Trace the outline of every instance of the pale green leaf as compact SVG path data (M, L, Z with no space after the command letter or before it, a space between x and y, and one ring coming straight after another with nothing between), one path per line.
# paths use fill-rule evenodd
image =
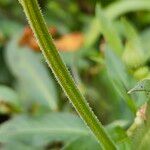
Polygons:
M115 121L110 124L106 126L107 132L109 132L109 133L116 144L118 149L121 150L130 150L131 148L131 144L129 139L126 133L125 128L127 128L127 127L129 123L128 121L124 120L117 120Z
M16 92L12 89L4 85L0 85L0 101L6 101L4 102L12 103L18 105L18 96Z
M126 41L125 49L123 55L123 59L125 63L128 66L132 68L138 67L142 65L146 62L147 58L147 53L144 53L144 47L143 49L142 44L139 36L138 35L138 34L134 26L126 19L122 19L122 22L124 26L124 34L126 38L127 43Z
M64 148L64 149L73 148L74 145L79 146L83 149L87 149L93 147L96 149L100 148L99 143L98 145L97 141L90 131L84 124L80 118L75 115L64 113L53 113L42 116L38 116L34 117L24 116L16 117L9 121L4 123L0 126L0 142L5 144L5 143L9 145L10 142L15 142L20 144L20 145L25 143L30 146L39 147L46 145L51 142L58 141L64 142L66 144ZM117 144L121 145L121 142L125 140L126 136L126 134L124 134L124 129L123 131L122 126L125 126L126 122L122 121L118 121L106 127L107 132L109 132L111 136ZM87 142L88 139L88 144Z
M1 150L44 150L40 147L41 148L38 147L29 145L25 143L14 142L10 142L6 144L2 144L1 146Z
M133 0L135 1L128 0L120 1L114 2L106 7L103 11L107 19L115 20L118 17L126 13L131 12L142 10L150 10L150 2L147 0ZM89 47L93 45L94 44L96 39L100 36L101 30L101 26L99 22L99 18L95 17L97 18L93 18L88 29L86 34L85 35L85 41L86 45L84 46L89 46ZM136 2L136 6L135 4Z
M121 60L112 52L114 51L109 50L109 48L108 47L105 51L106 67L107 65L108 74L110 78L114 85L114 86L120 95L125 101L132 111L135 112L137 108L136 104L127 93L127 91L131 86L132 88L133 82L133 81L131 77L129 76L125 67Z
M83 136L85 137L81 137L74 140L66 145L62 150L78 150L76 149L81 150L93 150L91 149L97 150L101 150L101 148L99 144L93 137L89 136Z
M129 12L137 11L146 10L150 10L150 1L148 0L120 0L122 1L118 1L111 4L105 9L106 14L110 19L114 19L121 15L122 15Z
M19 37L18 32L16 37L15 35L10 42L8 44L6 51L6 57L7 63L9 67L13 73L16 78L17 78L18 84L20 84L24 90L24 92L23 90L24 95L29 95L29 98L40 102L41 103L47 104L47 102L52 110L57 110L57 101L55 87L53 82L50 76L46 67L37 53L34 52L30 49L26 47L19 47L18 43Z
M132 142L132 149L136 149L135 148L138 150L149 150L150 144L150 123L143 125L136 130L136 131L131 138Z
M16 30L21 29L21 25L16 22L12 20L11 21L5 18L0 15L0 21L1 19L0 24L0 32L1 32L7 36L9 36L13 34L15 34Z
M109 44L113 49L117 55L121 55L123 50L123 46L120 38L116 29L115 28L114 26L113 28L113 22L112 22L109 20L107 18L103 12L100 6L97 5L96 10L96 14L97 18L98 18L102 33L104 36L104 37Z
M2 85L0 85L0 103L2 103L3 104L4 102L4 106L6 103L6 108L8 104L9 108L9 109L13 109L15 111L19 110L20 108L19 98L16 92L12 89L6 86ZM0 106L0 111L3 112L2 108L4 108Z
M142 32L140 36L142 45L144 49L145 54L148 60L150 57L150 41L149 43L150 35L150 28L148 28L146 29Z
M150 79L143 79L142 81L138 82L136 86L134 87L128 92L129 94L134 92L141 91L146 92L148 95L150 91Z
M23 116L17 117L7 122L2 124L0 127L0 142L5 143L12 141L22 142L28 144L32 144L37 146L41 146L53 141L68 141L83 136L87 136L91 134L92 133L88 130L79 117L75 116L75 115L59 113L53 113L42 116L36 117Z
M149 114L150 116L150 100L149 102L150 95L149 97L150 89L150 79L143 79L143 80L137 83L128 93L130 94L136 92L143 92L147 95L148 99L147 98L148 102L146 104L146 113L145 111L144 115L146 118L145 123L140 126L133 132L132 139L132 145L133 149L137 148L137 150L149 150L150 144L149 142L150 138L150 122L149 118L150 120Z
M96 41L100 34L101 30L101 29L98 18L95 17L92 19L91 20L88 27L87 28L85 35L85 38L84 45L86 48L90 47L94 44L95 44Z

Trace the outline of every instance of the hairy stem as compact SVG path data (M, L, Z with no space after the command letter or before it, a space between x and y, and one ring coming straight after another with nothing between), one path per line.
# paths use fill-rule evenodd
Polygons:
M91 130L103 148L107 150L112 150L116 149L115 145L114 144L109 137L105 131L102 125L97 119L93 112L91 110L88 104L78 89L73 80L71 76L61 58L54 44L51 36L48 32L48 29L46 25L39 7L37 0L19 0L19 1L23 7L24 11L26 15L30 25L34 33L39 45L46 60L53 73L54 73L55 77L59 83L69 99L72 103L76 110L79 114L80 116L85 122Z

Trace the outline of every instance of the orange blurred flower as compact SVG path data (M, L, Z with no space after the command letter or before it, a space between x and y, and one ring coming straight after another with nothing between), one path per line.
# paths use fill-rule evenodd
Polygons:
M19 45L23 46L29 43L31 37L33 37L33 33L30 27L29 28L28 26L24 28L23 34L19 42Z
M23 34L19 42L20 47L21 46L25 46L26 45L30 47L32 49L36 51L40 51L40 49L35 38L34 39L34 35L30 27L28 26L27 25L24 29ZM49 31L53 37L57 32L57 29L55 27L51 27L50 26Z
M74 32L76 33L71 33L63 36L59 39L55 40L56 47L61 51L75 51L79 49L83 44L84 38L83 39L83 34L78 32Z
M55 39L54 42L57 48L61 51L75 51L79 49L82 45L84 40L83 34L79 32L76 32L68 34L62 36L58 39ZM40 51L40 49L35 38L34 37L33 33L30 27L26 26L23 32L23 34L19 42L20 47L21 46L25 46L26 45L30 47L32 49L36 51ZM49 27L49 31L53 37L54 36L55 36L57 32L57 29L55 27L51 27L50 29Z

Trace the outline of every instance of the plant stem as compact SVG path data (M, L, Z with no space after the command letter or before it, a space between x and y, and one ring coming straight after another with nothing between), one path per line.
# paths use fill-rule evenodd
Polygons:
M76 110L79 114L81 118L82 118L93 133L97 138L97 139L103 148L107 150L115 150L116 148L114 144L109 137L105 131L102 125L98 120L90 108L88 104L78 89L73 80L71 76L61 58L54 44L51 36L49 33L38 4L36 0L19 0L19 1L23 7L24 11L26 15L30 25L34 33L39 45L46 60L48 64L55 76L57 80L66 94L68 98L69 98Z

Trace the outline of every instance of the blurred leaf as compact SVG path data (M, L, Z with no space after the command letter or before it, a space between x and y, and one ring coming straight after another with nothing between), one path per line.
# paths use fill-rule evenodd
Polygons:
M126 37L127 42L126 43L125 50L123 54L123 59L124 61L127 65L128 66L132 68L141 66L142 65L146 62L147 58L147 54L144 55L144 49L143 49L141 41L135 28L130 22L125 19L122 19L122 21L124 25L124 29L125 29L124 33Z
M18 96L15 92L15 91L8 87L3 85L0 85L0 100L7 101L5 102L13 103L17 105L18 105Z
M25 95L29 95L30 99L38 101L43 104L47 105L46 100L49 104L51 109L53 110L57 110L57 101L55 88L54 84L51 79L47 69L46 68L40 58L39 55L34 52L28 48L26 47L19 47L18 42L18 35L19 37L18 33L16 37L15 35L9 43L8 43L6 51L6 58L8 65L17 79L18 83L22 86L23 91Z
M61 141L67 143L63 150L76 148L79 146L83 149L88 149L90 150L92 146L96 149L100 149L100 147L95 138L88 129L83 123L80 118L76 116L71 114L61 113L50 113L52 114L47 114L43 116L38 116L34 117L24 116L16 117L7 122L2 124L0 127L0 142L5 143L14 142L18 142L19 144L24 143L28 144L26 145L37 146L35 147L41 146L41 147L49 143L50 142L57 141ZM117 122L119 123L112 124L106 127L107 132L109 132L111 136L115 141L115 142L120 144L123 141L127 138L125 133L123 129L121 128L127 123L121 122Z
M123 50L123 46L120 38L116 30L113 26L113 23L105 17L105 16L100 6L97 5L96 10L96 15L99 21L101 28L102 34L103 32L104 37L109 44L113 49L117 55L121 55L121 54Z
M96 41L100 34L101 29L98 18L95 17L92 19L91 20L88 27L87 28L85 32L85 36L84 34L85 38L84 45L86 48L93 46L93 43L94 45Z
M98 142L92 137L88 136L83 136L85 137L81 137L67 144L62 150L78 150L76 149L81 150L92 150L94 147L94 150L101 150L101 148Z
M148 60L150 57L150 41L149 43L150 35L150 28L148 28L146 29L142 32L140 36L142 45L143 49L144 47L144 52Z
M131 77L129 76L125 67L123 63L119 59L112 51L107 48L105 51L106 66L107 66L108 73L110 78L113 82L114 86L118 92L125 101L129 107L133 112L136 112L136 105L135 103L127 93L127 90L131 88L129 87L132 87L133 82Z
M119 150L126 150L126 149L130 150L131 148L131 144L125 130L119 126L115 126L117 127L114 127L112 131L109 131L109 132L113 137L113 139L117 140L115 141L117 146Z
M122 1L118 1L111 4L105 9L106 13L106 14L110 19L114 19L121 15L125 13L136 11L143 10L150 10L150 1L148 0L120 0Z
M138 150L148 150L150 145L149 141L150 139L150 100L149 102L150 98L149 94L150 92L150 79L145 79L141 81L136 84L136 86L131 89L128 93L140 92L144 92L147 96L148 97L147 102L143 108L144 110L143 109L144 113L140 112L141 113L143 114L136 117L142 117L143 120L144 121L139 124L135 119L136 122L134 124L138 125L136 131L135 129L131 137L132 139L132 146L134 150L135 146Z
M18 96L16 92L10 88L3 85L0 85L0 112L4 113L2 112L4 111L3 109L5 104L6 106L6 110L8 106L8 109L13 109L8 111L16 111L20 110L20 107L19 100Z
M141 81L137 83L138 84L127 93L132 93L138 91L142 91L147 93L145 94L149 94L150 90L150 79L145 79Z
M125 128L128 126L129 122L125 120L117 120L115 121L110 124L106 126L107 132L109 132L109 133L116 144L118 149L121 150L130 150L131 148L131 144L129 138L126 133Z
M136 11L143 10L150 10L150 2L147 0L133 0L135 1L127 0L125 1L121 0L123 1L112 2L114 3L110 4L103 10L105 15L107 19L114 20L119 16L124 14L125 13ZM97 16L95 19L94 17L90 23L90 27L89 25L86 35L85 33L85 46L89 47L92 46L100 35L101 31L101 26L99 22L99 18ZM136 6L135 4L136 2Z
M2 18L0 14L0 21L1 19L0 24L0 33L1 31L4 35L8 36L12 36L11 35L15 34L18 29L21 29L21 24L20 24L16 22L11 20L11 21L3 17Z
M150 145L149 140L150 142L150 124L146 124L148 125L144 125L138 128L137 132L133 134L132 141L133 141L132 145L132 149L136 149L135 148L138 150L149 150Z
M67 65L72 69L75 67L77 67L78 71L79 69L83 69L84 68L85 69L89 67L89 62L85 59L85 55L88 54L84 52L87 50L83 49L78 50L80 51L72 52L60 52L62 58Z
M24 143L12 142L10 142L1 146L1 150L43 150L40 148L28 145Z
M76 52L60 52L60 54L65 63L65 65L66 63L68 67L69 65L69 67L73 65L74 57L75 59Z
M133 74L136 79L140 80L147 77L149 74L149 67L148 66L145 66L137 68L134 72L134 74Z
M81 120L81 119L74 115L61 113L53 113L51 114L47 114L43 116L35 117L23 116L17 117L7 122L2 124L0 128L0 141L3 142L7 142L5 143L15 141L19 142L38 146L39 145L44 145L48 143L48 142L59 141L66 141L75 139L82 136L88 136L90 133Z
M149 150L150 145L149 140L150 142L150 103L149 98L150 98L148 95L149 99L148 97L148 102L145 104L146 108L144 114L141 110L141 116L140 115L136 117L142 117L141 118L141 119L139 118L139 120L134 120L136 121L133 125L136 123L136 127L137 126L135 130L133 131L131 132L133 132L130 138L132 142L132 149L138 148L136 149L139 150ZM144 118L145 116L145 120Z
M10 4L11 4L11 0L7 0L3 1L4 0L0 1L0 6L4 6L4 7Z
M125 18L121 18L121 22L123 23L124 30L124 34L127 39L127 40L132 41L130 40L134 41L138 41L139 43L138 39L139 41L138 33L133 25Z
M62 7L60 2L52 1L51 0L48 4L47 8L48 10L49 16L52 18L58 18L56 19L63 21L61 22L65 22L66 25L71 26L73 22L73 20L71 19L73 19L70 14L71 13L69 13L64 9ZM68 9L67 7L66 9Z

